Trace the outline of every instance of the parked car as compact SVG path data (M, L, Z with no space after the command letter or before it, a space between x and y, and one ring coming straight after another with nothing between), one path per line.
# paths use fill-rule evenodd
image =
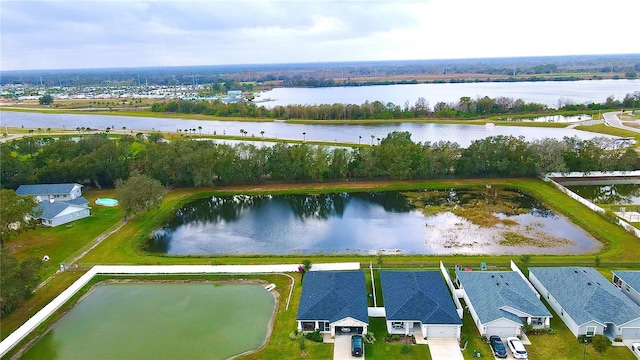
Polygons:
M640 343L636 342L637 343L632 343L631 349L634 354L638 357L640 358Z
M355 356L359 357L363 355L363 337L360 335L353 335L351 338L351 352L352 356Z
M528 355L526 350L521 340L516 337L509 337L505 340L507 340L507 344L513 355L515 359L528 359Z
M496 335L492 335L489 339L492 350L495 356L499 358L506 358L507 356L507 352L504 344L500 338L500 337Z

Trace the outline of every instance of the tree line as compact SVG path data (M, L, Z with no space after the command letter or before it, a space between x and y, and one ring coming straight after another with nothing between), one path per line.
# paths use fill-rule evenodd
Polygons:
M413 105L407 101L401 105L390 102L384 103L380 101L366 102L360 105L336 103L332 104L306 105L294 104L283 106L276 106L270 109L248 102L225 103L219 100L207 101L172 100L162 103L153 103L150 111L157 112L191 114L201 114L222 117L239 117L281 119L320 120L357 120L380 119L409 119L442 118L463 119L514 114L547 113L556 110L544 104L529 102L508 97L501 97L491 98L487 96L475 98L465 96L456 102L438 102L431 107L424 97L420 97ZM557 111L590 111L626 108L630 109L640 107L640 92L625 95L624 100L617 100L612 97L607 98L604 103L577 104L560 100Z
M183 138L169 142L154 142L141 137L123 136L117 140L109 139L106 134L87 136L77 141L64 138L56 140L48 138L29 137L2 144L0 150L2 165L0 176L2 187L16 189L20 184L78 182L93 187L114 187L118 179L127 180L132 173L142 174L158 181L165 187L205 187L233 184L254 184L272 182L323 182L368 179L389 179L402 180L459 177L535 177L549 172L631 170L640 168L639 156L633 148L620 148L614 139L604 138L582 140L577 138L545 139L527 142L523 137L497 136L475 141L466 149L453 142L413 142L409 132L393 132L374 146L360 146L352 149L304 144L293 145L282 143L269 147L258 147L248 143L229 145Z

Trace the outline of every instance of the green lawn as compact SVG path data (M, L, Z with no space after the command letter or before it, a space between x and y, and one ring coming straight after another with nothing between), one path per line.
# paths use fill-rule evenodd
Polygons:
M404 182L372 182L325 184L265 185L253 187L230 187L211 189L176 189L168 193L159 209L138 215L80 260L80 265L107 264L246 264L299 263L304 259L310 259L312 263L353 261L360 262L367 275L368 287L371 281L368 269L369 262L387 269L435 269L442 260L447 267L456 264L477 267L483 262L506 270L511 259L518 261L518 256L468 256L464 255L436 256L409 255L405 256L361 256L355 255L333 256L199 256L166 256L146 253L140 248L148 235L164 223L182 204L205 196L241 193L249 194L312 193L359 191L405 190L431 188L453 188L488 185L513 187L536 197L552 210L562 214L605 244L603 250L597 255L601 262L601 271L621 267L638 267L637 255L640 251L640 241L619 227L608 222L579 203L570 199L550 185L536 179L471 179ZM43 228L24 233L8 244L18 258L49 255L52 259L48 264L44 274L52 274L60 263L66 261L90 246L94 238L121 223L122 214L119 208L93 206L92 218L79 221L69 227ZM297 280L289 310L283 310L287 280L283 277L271 281L278 284L281 300L272 336L264 349L243 358L250 359L272 359L297 358L301 352L299 343L289 339L288 335L296 326L295 317L301 290L297 273L293 275ZM82 274L79 272L66 272L56 276L22 307L1 322L0 335L4 338ZM367 359L420 359L429 358L427 345L412 346L409 354L401 355L402 344L382 342L385 333L384 319L371 319L371 329L376 335L377 343L366 347ZM582 349L573 336L569 338L560 331L555 335L544 335L532 339L533 345L529 347L534 358L549 358L547 351L569 356ZM594 266L596 254L586 255L533 255L530 266L553 265L573 265ZM489 353L489 346L482 343L468 313L464 320L463 332L469 341L464 356L470 359L473 349L486 349L482 353ZM308 359L325 359L331 357L333 346L305 341L305 350ZM92 201L97 197L113 197L113 192L90 192L85 196ZM383 304L377 271L374 275L378 305ZM625 358L625 349L616 348L607 353ZM562 328L562 324L553 324L554 328Z

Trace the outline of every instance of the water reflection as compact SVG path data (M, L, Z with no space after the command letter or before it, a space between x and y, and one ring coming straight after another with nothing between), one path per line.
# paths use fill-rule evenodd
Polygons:
M640 184L610 184L608 185L564 185L569 189L584 198L598 204L640 204Z
M596 252L601 245L582 230L543 206L535 199L513 191L481 190L452 190L447 191L338 193L315 195L233 196L202 199L185 205L160 229L153 233L147 244L147 251L177 255L232 254L374 254L379 252L399 254L474 254L575 253ZM518 234L518 244L503 241L507 233ZM436 211L424 210L447 202L458 208L440 208ZM490 225L477 221L478 216L498 219ZM486 214L473 210L472 204L485 208ZM415 194L426 199L429 204L416 201ZM464 212L457 211L463 207L471 210ZM499 201L490 197L504 197Z

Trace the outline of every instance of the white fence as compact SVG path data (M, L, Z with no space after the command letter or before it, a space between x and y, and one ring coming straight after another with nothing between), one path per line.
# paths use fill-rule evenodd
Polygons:
M29 334L33 330L70 299L82 288L89 283L94 276L100 274L133 274L137 275L150 274L206 274L229 273L245 274L260 273L276 273L297 272L300 264L280 264L278 265L146 265L134 266L112 265L97 265L93 267L44 307L0 343L0 358L4 355ZM357 262L339 263L313 264L311 270L316 271L339 270L359 270L361 265Z
M562 185L548 178L546 180L550 182L557 188L568 196L586 206L590 209L601 214L606 212L606 210L594 204L588 200L583 198L577 194L568 189ZM632 234L640 239L640 230L623 220L617 217L617 221L619 225ZM629 176L620 174L616 176Z

